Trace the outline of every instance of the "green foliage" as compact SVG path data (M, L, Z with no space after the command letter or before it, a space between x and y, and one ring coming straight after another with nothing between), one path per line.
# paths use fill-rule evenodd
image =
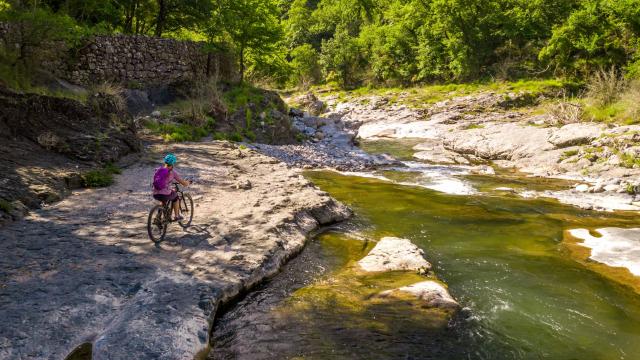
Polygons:
M82 185L84 187L89 188L106 187L111 185L114 181L113 175L122 173L121 169L112 163L108 163L102 168L89 171L86 172L81 175Z
M640 158L630 154L620 154L621 160L621 164L623 167L630 168L640 167Z
M359 79L359 72L364 60L361 55L360 45L358 39L349 35L345 28L337 32L334 37L328 40L323 40L320 60L326 80L330 82L334 81L343 86L351 86L356 85Z
M209 134L211 129L207 129L206 127L199 127L187 124L177 123L160 123L150 122L145 125L149 129L154 133L161 136L166 142L176 142L197 141Z
M637 53L637 38L640 33L640 0L583 0L578 2L579 6L560 26L554 29L546 47L540 53L541 58L576 74L587 74L595 70L612 66L622 67Z
M219 0L214 10L213 17L207 27L207 34L210 42L218 46L229 38L237 54L241 83L244 79L245 72L249 65L257 66L274 61L274 56L278 41L283 37L282 29L279 19L279 14L277 4L274 0Z
M594 121L622 123L627 125L640 123L640 80L629 81L618 74L613 69L610 71L600 71L593 75L588 85L588 90L587 95L584 101L586 105L584 111L586 119Z
M242 107L246 106L249 102L257 102L261 100L262 96L261 90L255 87L248 84L239 84L223 94L223 100L230 113L231 112L234 112Z
M0 23L5 23L14 30L9 32L0 37L0 81L13 88L29 90L31 86L31 78L42 62L54 59L57 55L57 48L51 44L74 44L82 37L89 33L88 29L80 27L72 18L65 14L56 14L44 8L36 8L24 9L18 6L14 6L0 10Z
M5 46L13 42L5 41L0 53L0 72L3 82L15 87L26 87L36 62L48 59L43 44L59 41L72 45L79 37L98 32L154 35L205 41L205 52L221 51L235 55L241 80L248 79L254 82L307 87L315 84L335 83L342 87L375 86L409 86L426 83L475 82L543 77L587 78L598 69L614 68L632 78L640 77L640 0L270 0L24 0L1 2L0 21L21 25L21 46Z
M568 151L564 151L559 160L562 161L572 157L578 154L580 152L577 150L566 150Z
M242 135L238 132L234 132L226 136L226 139L232 141L237 142L241 142L243 139Z
M318 52L309 44L304 44L294 48L290 53L291 59L290 65L293 72L291 76L292 82L296 85L300 85L306 88L312 84L318 82L321 78Z
M13 205L10 202L0 198L0 211L2 211L6 213L10 213L13 209Z

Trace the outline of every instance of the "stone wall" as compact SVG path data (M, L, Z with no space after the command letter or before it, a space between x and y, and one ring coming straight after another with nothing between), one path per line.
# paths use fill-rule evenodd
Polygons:
M107 81L123 83L130 86L139 85L143 86L173 83L179 81L196 79L206 76L217 76L221 80L234 80L234 72L232 58L220 53L207 54L202 51L202 43L144 36L115 35L113 36L99 36L91 38L82 46L72 51L68 62L67 76L68 80L74 83L86 85Z
M31 56L38 63L38 67L58 77L80 85L90 85L103 82L121 83L130 87L146 87L170 84L182 81L202 78L206 76L215 76L222 81L234 81L238 78L232 57L224 53L205 53L202 49L205 43L136 35L110 35L89 37L74 49L60 42L40 46L31 50ZM20 30L8 24L0 22L0 47L17 48L21 38Z

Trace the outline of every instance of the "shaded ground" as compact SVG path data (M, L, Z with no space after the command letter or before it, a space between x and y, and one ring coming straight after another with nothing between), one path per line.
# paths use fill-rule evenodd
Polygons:
M292 170L271 158L221 142L188 144L167 148L154 147L145 155L148 159L125 170L113 187L81 191L56 204L34 212L25 219L0 229L0 311L0 358L23 359L41 358L62 359L81 343L93 343L93 359L149 358L170 359L193 359L196 354L207 350L211 320L220 301L225 301L277 271L286 258L299 251L305 242L307 233L322 224L327 224L348 217L349 211ZM178 155L181 174L197 181L190 190L197 205L193 225L187 229L171 226L165 242L155 247L146 235L146 216L151 204L149 183L161 153L170 150ZM236 184L246 184L247 179L252 186L242 191Z

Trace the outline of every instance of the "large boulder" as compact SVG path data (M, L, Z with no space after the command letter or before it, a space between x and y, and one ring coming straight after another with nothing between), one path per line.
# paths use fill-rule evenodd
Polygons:
M318 116L326 110L326 105L320 100L312 93L308 93L300 96L293 100L303 108L313 115Z
M485 123L483 128L472 129L464 131L444 132L443 137L444 146L448 150L463 154L470 154L486 160L515 160L532 157L543 151L554 149L553 145L547 142L551 132L549 129L530 126L525 126L515 123Z
M125 89L123 95L126 102L127 111L132 115L141 115L148 114L152 112L154 108L153 104L149 98L149 94L145 91L136 89Z
M409 240L395 237L383 237L376 245L367 256L360 260L358 264L362 270L369 272L400 271L416 271L420 273L427 273L431 268L431 264L424 259L424 252Z
M460 309L460 305L458 303L449 293L446 287L434 280L428 280L391 290L384 291L377 296L381 298L396 299L403 299L408 295L420 301L425 308L438 308L450 311L455 311Z
M216 122L214 130L225 133L238 133L250 141L259 143L280 145L297 143L297 137L300 132L293 124L286 105L277 92L256 88L251 90L250 100L234 109L229 109L228 114L224 114L224 120L218 113L215 117L220 120Z
M581 123L570 123L556 130L549 136L548 141L557 148L564 148L572 146L587 144L599 137L606 128L601 124Z

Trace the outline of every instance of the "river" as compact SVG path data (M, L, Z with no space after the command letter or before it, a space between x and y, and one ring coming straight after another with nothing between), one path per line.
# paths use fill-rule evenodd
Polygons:
M214 331L215 345L210 358L286 359L640 359L640 296L629 282L602 266L580 256L575 244L567 240L566 229L640 226L637 214L585 211L547 199L526 198L492 189L503 187L537 190L559 188L567 184L560 181L528 178L508 171L499 172L496 176L467 176L462 168L438 167L407 161L413 171L394 169L372 174L342 174L326 171L306 173L319 187L355 209L356 217L315 237L301 255L286 266L282 273L250 294L220 317ZM350 264L366 255L375 241L384 236L395 236L409 239L423 249L439 279L448 285L451 293L465 308L443 326L426 313L404 306L373 306L367 300L370 294L414 281L415 274L401 279L392 274L363 278L350 271ZM364 149L373 152L390 152L402 159L409 160L409 143L364 143Z

